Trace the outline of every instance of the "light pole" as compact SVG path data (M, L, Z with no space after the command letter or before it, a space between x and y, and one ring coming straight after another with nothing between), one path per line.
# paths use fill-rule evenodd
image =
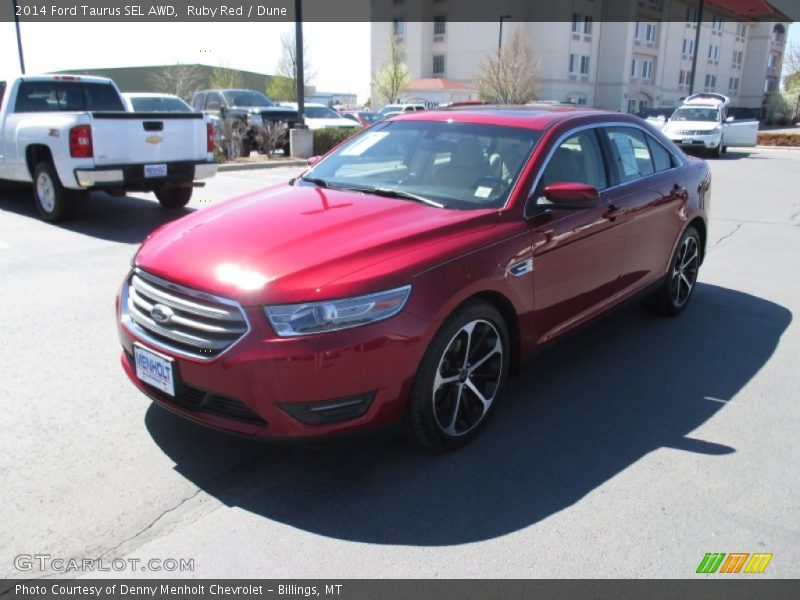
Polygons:
M499 18L499 33L498 50L498 54L500 53L502 45L503 28L503 24L504 20L510 20L512 15L501 15Z
M297 98L298 120L299 124L305 125L304 110L304 77L303 54L302 8L302 0L295 0L295 13L296 19L295 26L296 48L296 90Z
M697 62L699 51L699 46L704 7L704 0L700 0L697 15L694 48L694 52L692 58L692 68L690 80L689 96L694 95L695 86Z
M17 14L17 0L13 0L14 20L15 18L16 31L18 46L18 51L20 66L21 74L24 75L25 73L25 69L21 37L19 20Z

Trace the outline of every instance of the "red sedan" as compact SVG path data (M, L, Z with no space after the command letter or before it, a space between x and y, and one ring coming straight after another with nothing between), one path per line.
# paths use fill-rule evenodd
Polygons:
M118 304L123 367L134 384L157 403L185 417L226 430L270 438L330 437L402 422L414 441L436 450L454 449L475 437L502 399L502 388L521 360L555 339L634 298L643 298L646 308L661 315L678 315L690 301L705 251L710 177L705 161L688 158L664 136L636 117L592 111L490 109L414 113L377 124L332 151L297 179L195 213L160 228L145 240L121 289Z

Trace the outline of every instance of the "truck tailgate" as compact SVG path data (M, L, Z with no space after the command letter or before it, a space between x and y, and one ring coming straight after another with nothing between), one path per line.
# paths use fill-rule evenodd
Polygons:
M207 130L203 115L198 113L110 113L93 112L92 117L92 133L95 164L100 165L143 164L207 160Z

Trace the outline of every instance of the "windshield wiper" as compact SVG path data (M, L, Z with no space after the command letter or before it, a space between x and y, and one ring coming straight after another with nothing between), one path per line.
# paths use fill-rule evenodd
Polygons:
M359 187L357 188L350 188L355 191L389 197L412 200L418 202L431 206L439 208L446 208L445 204L437 202L425 197L409 192L394 189L379 187Z
M307 182L314 184L322 188L329 188L331 187L326 180L321 178L307 177L300 177L301 180Z

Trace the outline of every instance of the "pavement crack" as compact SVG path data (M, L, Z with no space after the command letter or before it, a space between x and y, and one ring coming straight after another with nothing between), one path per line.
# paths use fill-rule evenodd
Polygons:
M730 238L740 231L743 226L746 222L739 222L735 227L735 228L725 235L721 237L709 246L709 248L714 248L724 241Z

